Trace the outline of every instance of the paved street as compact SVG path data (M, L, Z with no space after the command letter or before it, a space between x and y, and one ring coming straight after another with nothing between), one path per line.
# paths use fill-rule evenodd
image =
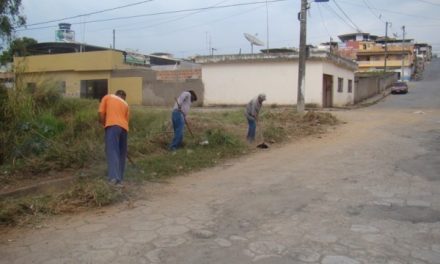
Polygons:
M57 218L45 224L43 228L19 231L0 238L0 263L108 263L189 264L244 263L387 264L406 264L440 263L440 61L436 60L429 65L423 81L411 83L409 93L405 95L391 95L370 108L333 112L346 123L324 136L309 138L229 162L217 167L175 179L169 184L160 184L145 200L135 201L133 209L123 205L97 212Z

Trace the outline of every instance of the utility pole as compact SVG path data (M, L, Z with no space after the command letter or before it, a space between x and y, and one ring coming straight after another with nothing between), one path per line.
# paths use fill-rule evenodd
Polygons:
M307 51L306 42L307 18L307 9L309 8L307 0L301 0L301 10L298 14L298 18L300 21L300 36L299 59L298 71L297 102L297 112L302 113L304 112L305 108L304 93L305 95L305 84L306 62ZM329 0L314 0L313 2L319 3L322 2L329 2Z
M402 48L402 57L401 74L401 81L404 81L404 68L405 52L405 26L402 26L403 35Z
M266 31L267 29L266 36L267 37L266 44L266 49L269 50L269 17L268 8L268 4L267 0L266 1L266 27L267 25Z
M300 40L299 55L298 78L298 82L297 105L297 112L302 113L304 112L305 108L304 96L305 90L305 76L306 68L305 70L306 62L306 40L307 18L307 11L308 5L307 0L301 0L301 12L299 13L300 27Z
M384 67L384 73L386 73L387 69L387 55L388 51L387 47L388 33L388 28L389 22L386 22L385 37L385 50Z
M215 48L211 48L211 56L214 56L214 51L218 50Z
M115 47L115 29L113 29L113 49L117 49Z

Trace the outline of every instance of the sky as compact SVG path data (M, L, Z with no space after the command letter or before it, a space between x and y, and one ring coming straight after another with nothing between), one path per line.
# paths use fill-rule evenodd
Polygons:
M71 23L76 41L98 46L109 47L113 46L113 29L115 33L115 48L122 50L130 50L145 54L160 52L170 53L177 58L185 58L197 55L224 54L251 53L251 46L244 36L244 32L254 35L264 43L263 47L254 46L254 53L264 48L299 47L300 26L297 16L301 6L301 0L151 0L147 1L135 0L107 0L103 1L83 0L22 0L22 13L27 17L27 28L17 28L16 36L33 38L40 42L55 42L55 31L58 27L58 23ZM338 35L359 31L381 36L385 35L386 22L390 22L387 35L402 38L402 27L405 26L405 39L410 38L419 43L428 43L432 45L434 52L440 54L440 0L332 0L320 4L309 0L310 5L307 21L307 44L317 45L331 40L339 42Z

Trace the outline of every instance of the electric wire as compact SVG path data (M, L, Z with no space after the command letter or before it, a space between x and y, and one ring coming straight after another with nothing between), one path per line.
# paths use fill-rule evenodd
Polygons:
M417 1L425 3L436 6L440 6L440 3L435 3L425 0L417 0Z
M107 9L97 11L89 13L83 14L78 15L64 18L51 20L47 21L34 23L26 25L27 26L33 26L45 24L62 21L66 20L71 19L89 16L91 15L98 14L102 13L116 10L124 8L142 4L149 2L151 2L154 0L145 0L147 1L143 1L125 5Z
M329 10L335 15L345 24L349 27L355 30L357 30L354 26L349 23L341 16L333 9L331 5L327 4L324 6L328 8L328 10Z
M157 37L160 36L165 36L173 33L180 32L186 30L203 26L210 25L223 21L230 18L238 16L263 8L263 6L259 6L253 8L246 11L242 11L238 13L233 14L226 17L221 18L207 22L202 24L198 24L184 27L172 30L173 31L164 32L159 33L161 34L155 34L153 35ZM137 34L134 36L126 36L126 38L136 38L142 36L151 36L149 35L141 35Z
M360 29L353 21L346 13L341 7L336 0L333 0L333 2L337 7L343 14L348 20L356 29L358 32L362 32L362 30L360 30Z
M128 16L117 17L105 19L90 20L90 21L70 23L73 25L76 24L105 22L118 20L122 20L136 18L152 16L156 16L168 14L183 13L187 12L200 11L208 10L213 9L221 9L233 7L253 5L261 4L265 4L267 1L256 1L254 2L249 2L217 6L213 7L213 6L199 8L195 8L183 9L179 10L165 11L153 13L144 14ZM19 29L15 31L24 31L40 29L51 28L56 27L56 24L51 26L33 28ZM271 0L267 3L283 2L288 0Z
M135 27L124 29L124 31L129 31L133 30L146 29L156 27L160 25L166 24L180 20L196 14L206 11L207 10L197 10L197 11L181 16L177 17L167 20L153 24L147 26L139 27ZM221 1L216 4L215 4L211 7L214 7L226 2L230 1L228 0L223 0L225 1Z
M370 2L367 0L363 0L363 1L365 5L373 15L374 16L379 20L384 23L386 22L381 19L381 15L377 15L373 10L371 6L372 6Z
M379 11L387 12L388 13L411 17L425 19L437 20L438 22L440 19L440 17L433 17L417 15L401 12L385 9L378 8L372 7L372 9ZM364 7L364 5L344 0L339 0L340 2L344 2L344 3L356 6Z
M316 5L318 6L318 10L322 21L323 26L330 38L331 39L332 37L329 31L326 23L323 16L320 5Z

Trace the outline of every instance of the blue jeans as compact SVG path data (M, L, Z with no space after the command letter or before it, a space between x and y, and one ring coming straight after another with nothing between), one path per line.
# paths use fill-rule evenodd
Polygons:
M172 113L172 121L174 132L174 137L169 147L170 150L175 150L180 147L182 143L184 134L184 129L185 123L183 113L175 109Z
M127 140L128 134L126 130L120 127L115 125L116 126L105 127L105 147L107 160L108 170L108 180L118 183L122 181L124 176L126 158L127 156Z
M248 142L252 143L255 139L256 129L256 123L255 119L249 118L247 118L248 124L248 131L247 138Z

